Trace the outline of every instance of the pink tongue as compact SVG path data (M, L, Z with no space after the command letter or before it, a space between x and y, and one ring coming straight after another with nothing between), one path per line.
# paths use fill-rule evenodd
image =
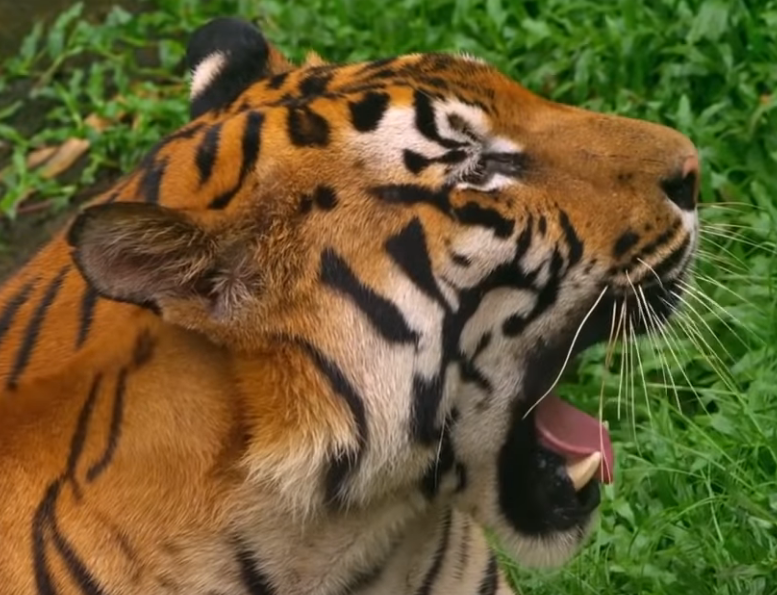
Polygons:
M536 407L536 425L541 443L547 448L563 456L571 462L598 451L602 453L602 461L597 478L604 483L613 483L614 462L613 449L607 429L595 418L576 408L554 395L547 395Z

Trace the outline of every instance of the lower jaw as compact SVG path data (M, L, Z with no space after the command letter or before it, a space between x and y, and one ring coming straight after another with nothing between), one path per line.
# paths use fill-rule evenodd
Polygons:
M536 372L524 384L524 395L538 395L528 401L534 404L539 444L567 460L567 470L577 490L582 489L592 478L606 484L614 480L614 453L607 428L597 419L581 411L551 392L552 384L561 372L563 367L591 346L620 338L635 338L664 324L672 314L680 295L678 281L672 280L663 285L641 288L638 301L636 288L633 295L616 295L610 290L576 331L575 335L546 350L545 356L529 364L528 369Z

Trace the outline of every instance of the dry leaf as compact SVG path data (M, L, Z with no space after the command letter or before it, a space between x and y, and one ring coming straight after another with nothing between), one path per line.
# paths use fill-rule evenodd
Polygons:
M33 169L39 166L49 159L57 151L58 147L54 146L43 146L29 153L26 160L26 164L29 169Z
M52 178L67 170L83 155L88 151L90 144L89 140L78 138L70 138L57 148L56 152L53 155L42 167L41 174L44 178Z

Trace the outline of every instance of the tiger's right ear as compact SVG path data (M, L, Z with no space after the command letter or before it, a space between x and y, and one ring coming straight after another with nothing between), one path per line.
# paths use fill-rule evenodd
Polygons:
M84 278L100 295L114 300L157 307L164 317L166 304L183 302L204 307L211 318L228 318L257 296L261 279L259 265L251 257L249 244L241 242L235 231L220 235L205 227L190 214L153 204L116 202L88 207L78 215L68 231L67 240L73 250L73 259Z
M187 66L191 73L190 98L190 118L194 119L209 111L227 107L252 84L260 80L290 71L296 67L283 54L269 43L257 27L246 21L231 17L222 17L211 20L193 33L187 46L186 59Z

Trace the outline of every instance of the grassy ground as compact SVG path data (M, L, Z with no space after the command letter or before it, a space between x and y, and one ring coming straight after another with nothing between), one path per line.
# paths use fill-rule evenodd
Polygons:
M258 19L278 45L297 59L310 47L332 60L378 57L416 50L464 50L490 60L530 88L558 100L670 124L691 136L702 150L704 239L697 276L682 318L669 333L617 354L606 367L602 351L590 354L562 390L595 413L601 400L617 446L618 481L606 490L600 526L588 548L565 569L555 572L531 572L504 561L526 594L660 593L715 594L777 594L777 165L777 0L534 0L399 0L387 4L349 0L212 0L148 0L139 19L117 9L103 21L91 24L79 16L77 5L49 29L35 28L17 53L0 64L0 170L4 166L0 199L7 250L19 253L33 214L57 212L76 193L131 167L159 136L185 122L186 110L181 60L187 33L211 15L229 13ZM74 137L89 139L90 149L65 176L48 179L24 166L30 150ZM99 133L92 113L110 125Z

